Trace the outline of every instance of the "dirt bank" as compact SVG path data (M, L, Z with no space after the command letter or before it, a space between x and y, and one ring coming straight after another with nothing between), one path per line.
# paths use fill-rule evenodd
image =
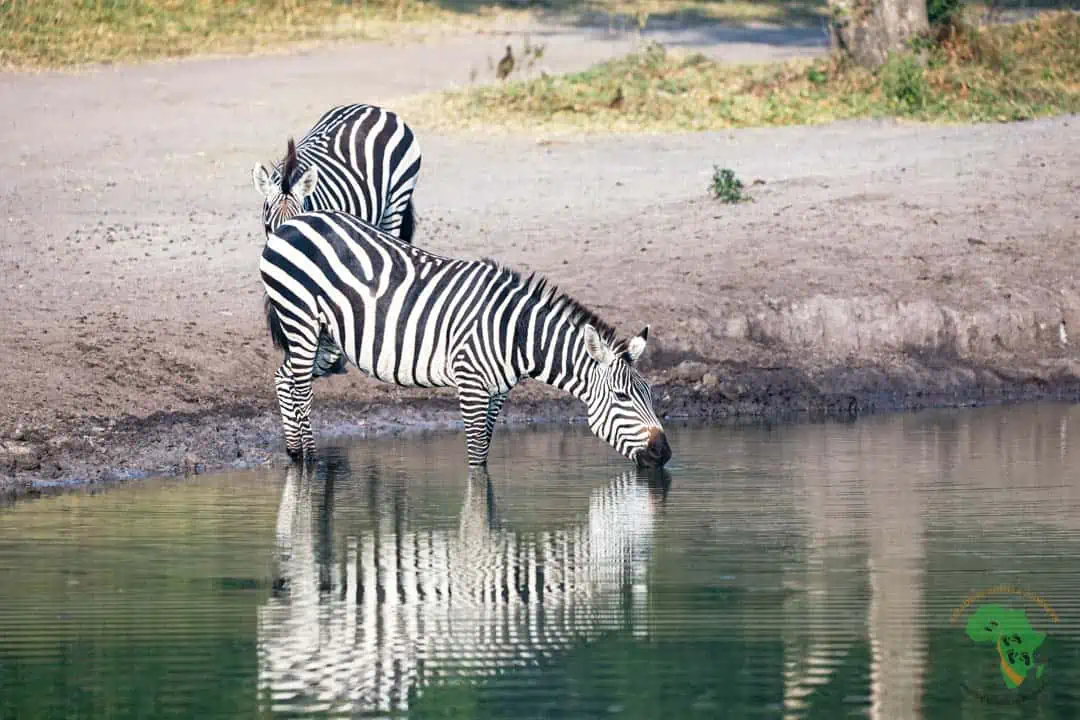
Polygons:
M685 361L674 368L654 373L660 408L676 448L680 422L696 419L727 420L758 417L795 419L808 416L833 415L854 416L874 412L935 407L968 406L1041 399L1078 399L1080 382L1071 366L1047 366L1010 370L914 363L891 367L837 367L816 374L786 366L762 367L746 363ZM116 417L57 416L53 423L21 425L0 440L0 462L5 463L0 480L0 503L78 490L91 492L139 477L180 475L287 463L279 438L280 428L273 408L252 405L212 406L204 411ZM461 426L453 397L400 393L395 397L370 402L334 400L319 405L315 431L321 441ZM575 402L521 387L502 419L503 426L581 420L581 409ZM611 452L598 440L596 452ZM359 398L373 394L357 392Z
M829 410L845 412L1078 394L1080 370L1072 330L1080 327L1076 245L1080 225L1078 117L1011 125L939 128L873 122L682 136L595 137L443 136L416 127L426 157L416 196L420 214L418 242L437 252L470 257L489 255L546 274L627 333L652 325L646 361L663 413L677 417ZM260 313L258 199L250 185L250 164L279 154L286 132L300 133L326 106L355 99L393 103L395 85L374 70L308 57L276 57L111 69L82 75L0 76L0 167L0 254L3 363L0 367L0 483L8 497L153 473L199 471L282 458L271 379L276 362ZM408 391L372 382L354 372L316 385L317 434L456 424L452 394ZM522 386L510 397L506 419L565 419L580 408L537 387ZM733 168L748 185L753 202L732 206L709 200L705 190L714 163ZM401 82L411 90L427 89L419 75L452 62L431 50L402 50Z

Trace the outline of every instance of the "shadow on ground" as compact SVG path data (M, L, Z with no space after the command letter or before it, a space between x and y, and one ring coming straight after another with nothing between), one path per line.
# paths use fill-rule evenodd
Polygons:
M649 21L664 14L680 18L686 23L693 22L695 16L713 22L719 19L734 21L742 19L764 19L777 24L795 24L813 22L826 14L825 0L692 0L682 3L668 2L664 4L637 1L624 3L581 0L432 0L433 4L446 10L462 13L496 10L528 10L540 16L576 16L602 20L605 25L609 17L616 16L631 18L642 8L657 11L648 13Z

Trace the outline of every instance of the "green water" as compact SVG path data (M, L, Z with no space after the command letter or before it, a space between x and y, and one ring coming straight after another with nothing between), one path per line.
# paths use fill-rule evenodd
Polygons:
M104 493L33 501L0 511L0 718L296 717L537 718L1062 718L1080 718L1080 407L1046 405L875 417L854 422L730 427L669 426L675 456L663 476L640 475L581 427L496 433L489 477L467 475L461 435L450 433L328 447L311 472L284 468L127 485ZM967 620L987 604L1022 611L1030 626L1023 643L1040 639L1019 686L1010 689L995 644L969 638ZM1028 597L997 590L963 604L971 592L1015 585Z

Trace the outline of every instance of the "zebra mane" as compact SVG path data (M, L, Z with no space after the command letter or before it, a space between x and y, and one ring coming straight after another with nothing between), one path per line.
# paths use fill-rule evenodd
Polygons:
M298 161L294 139L290 136L287 143L287 151L283 163L281 173L281 193L286 194L291 190L292 182L292 176L294 175L298 165Z
M571 324L577 327L588 324L594 328L603 340L611 344L617 355L625 344L618 339L615 329L584 304L562 291L545 277L533 271L526 277L519 271L503 264L492 258L483 258L483 262L491 266L501 273L511 276L517 284L531 289L531 293L537 296L540 301L550 304L562 304Z

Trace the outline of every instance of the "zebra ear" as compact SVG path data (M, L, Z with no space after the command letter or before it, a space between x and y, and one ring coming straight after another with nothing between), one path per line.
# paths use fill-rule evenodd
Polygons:
M271 195L273 189L268 169L260 162L256 162L253 168L252 175L254 188L264 197L267 198Z
M632 362L636 362L641 356L646 348L649 326L645 326L643 330L629 341L627 349Z
M586 324L584 327L584 340L587 352L596 362L603 366L609 365L614 359L614 354L608 345L603 340L592 325Z
M303 174L295 186L294 193L297 198L302 201L314 192L317 183L318 175L317 167L312 165Z

